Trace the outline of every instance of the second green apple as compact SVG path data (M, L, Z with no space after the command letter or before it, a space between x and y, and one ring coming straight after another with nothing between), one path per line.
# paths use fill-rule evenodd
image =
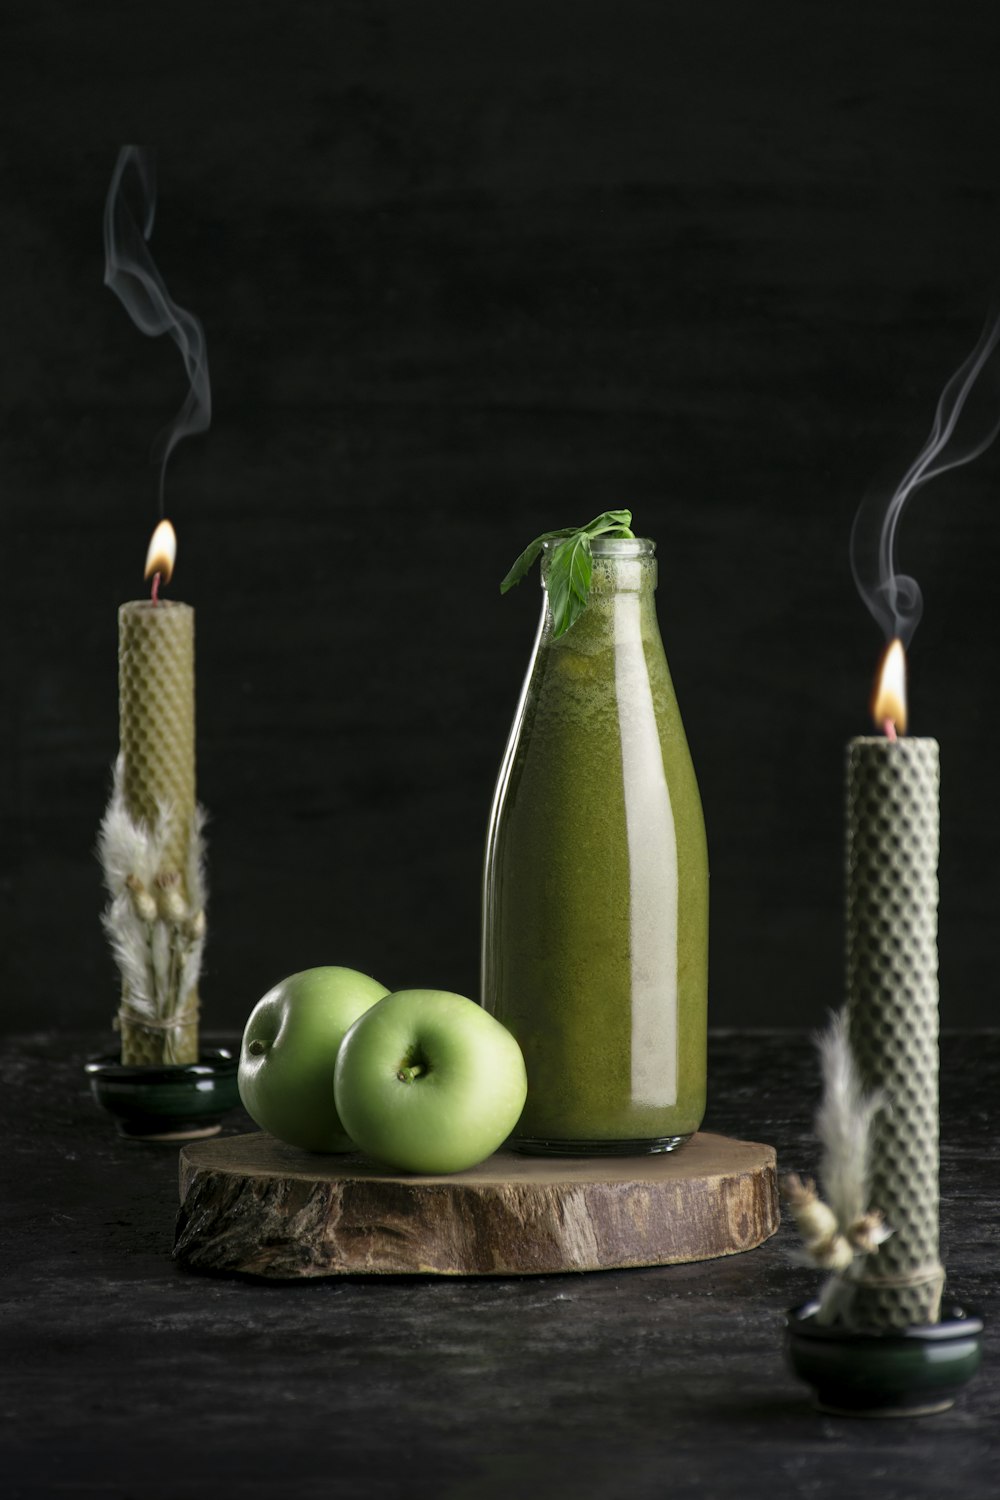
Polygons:
M416 989L395 992L371 1007L354 1023L340 1047L335 1068L335 1098L342 1123L362 1151L397 1170L436 1175L461 1171L478 1164L500 1147L514 1128L525 1103L527 1083L524 1060L517 1041L504 1026L471 1000L447 991Z

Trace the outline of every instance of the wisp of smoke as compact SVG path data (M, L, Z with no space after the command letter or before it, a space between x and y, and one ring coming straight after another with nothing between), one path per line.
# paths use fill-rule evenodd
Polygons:
M159 490L161 515L166 464L173 449L183 437L208 429L211 418L211 395L205 336L199 319L172 301L146 244L152 235L156 201L155 172L151 152L132 145L120 149L104 211L105 284L117 295L137 327L150 337L168 333L180 350L189 381L189 391L175 419L159 433L153 444L153 460L160 463ZM136 177L141 198L141 230L126 201L125 180L130 168Z
M921 618L923 604L921 589L915 579L897 570L896 541L900 519L910 497L921 486L952 468L968 463L986 450L1000 431L1000 413L989 430L966 446L947 450L968 397L1000 339L1000 313L988 319L974 349L947 382L940 397L930 435L887 503L879 493L868 496L856 512L850 542L851 568L859 593L888 640L898 637L907 647Z

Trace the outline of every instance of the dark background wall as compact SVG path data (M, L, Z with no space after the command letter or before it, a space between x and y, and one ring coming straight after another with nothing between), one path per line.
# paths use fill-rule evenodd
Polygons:
M427 983L476 993L480 856L494 777L530 648L539 598L534 581L502 601L496 584L534 533L625 504L660 545L660 619L704 796L713 868L712 1015L717 1025L816 1024L841 995L842 747L867 725L867 697L881 639L851 585L846 549L854 508L873 483L893 484L924 440L941 385L976 340L1000 264L998 29L991 6L776 3L373 3L266 6L251 1L127 26L136 8L15 3L4 8L9 132L1 220L3 810L0 1011L5 1026L106 1026L116 1005L115 975L98 924L103 899L93 846L116 747L116 605L141 591L141 561L158 506L148 444L182 400L184 374L172 343L143 339L102 284L101 212L118 145L133 138L157 148L161 194L152 250L176 300L200 314L207 333L215 406L211 432L180 445L167 472L167 505L182 546L173 593L198 607L199 792L211 815L211 937L203 992L207 1026L239 1025L257 996L287 971L326 961L365 967L393 986ZM912 729L940 738L944 772L941 945L944 1024L992 1021L994 914L998 903L994 579L1000 448L917 496L901 530L902 562L921 579L928 604L912 650Z

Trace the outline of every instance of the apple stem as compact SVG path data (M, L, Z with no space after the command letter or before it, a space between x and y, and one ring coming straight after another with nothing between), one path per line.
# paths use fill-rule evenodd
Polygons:
M247 1050L250 1055L257 1056L264 1054L267 1050L267 1043L260 1038L249 1041Z
M397 1073L398 1080L402 1082L411 1082L426 1071L423 1065L416 1063L408 1067L400 1068Z

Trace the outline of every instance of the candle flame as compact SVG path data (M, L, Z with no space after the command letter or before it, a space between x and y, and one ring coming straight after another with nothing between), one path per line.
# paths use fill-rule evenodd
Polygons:
M872 714L879 729L886 729L889 725L900 734L905 733L907 722L906 679L906 660L902 641L897 638L891 641L883 656L872 700Z
M164 584L171 580L176 559L177 541L175 530L169 520L161 520L157 526L150 541L145 564L144 580L159 574Z

